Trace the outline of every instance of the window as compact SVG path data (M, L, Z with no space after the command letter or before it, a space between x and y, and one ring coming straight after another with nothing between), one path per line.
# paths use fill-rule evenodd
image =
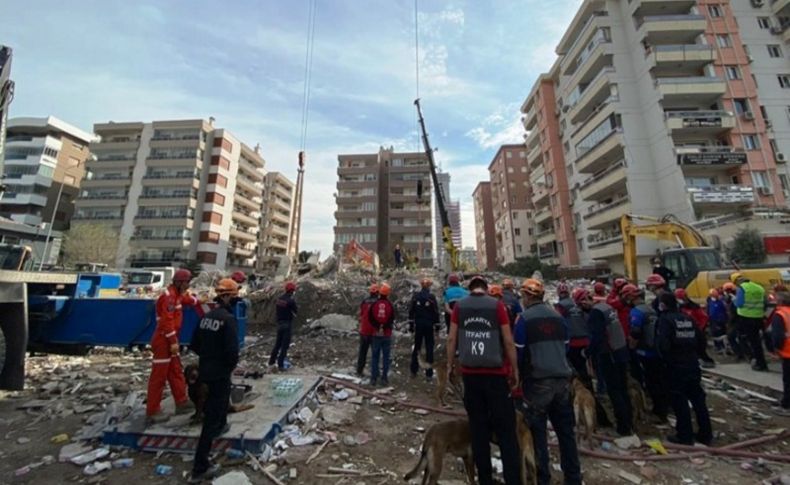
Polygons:
M222 138L215 138L213 144L214 147L220 147L225 150L229 152L232 152L233 145L232 144L229 140Z
M752 177L754 186L760 188L770 188L771 185L766 172L764 171L752 171Z
M740 71L738 67L736 66L725 66L725 71L728 79L731 80L736 80L741 79Z
M506 158L510 159L511 158L512 158L513 153L509 151L507 152L506 153Z
M777 76L780 87L785 88L790 88L790 74L783 74Z
M223 217L221 214L213 212L204 212L202 216L202 221L211 223L216 224L222 224Z
M69 157L68 162L67 160L66 168L70 168L78 166L80 164L80 160L74 157Z
M722 17L722 8L720 5L714 4L708 6L708 10L711 17L716 18Z
M196 256L198 261L202 263L215 264L217 258L217 254L212 252L197 252Z
M519 157L523 159L527 158L526 157L526 151L519 151Z
M781 49L779 45L767 45L767 49L770 57L773 58L780 58L782 57L782 53Z
M520 168L520 169L522 173L526 173L527 172L527 168L526 165L525 165Z
M743 135L743 140L744 146L746 150L757 150L760 148L759 139L756 135L749 134L747 135Z
M521 234L520 228L515 228L514 231L515 236L520 236Z
M717 34L716 37L717 45L722 48L731 47L732 45L730 36L727 34Z
M757 17L758 26L762 29L770 29L771 25L770 18L768 17Z
M512 213L512 218L515 219L513 220L518 219L518 212L514 211ZM514 198L515 200L515 197Z
M733 101L735 111L737 115L743 115L745 112L749 111L749 107L748 100L744 98L734 98Z
M790 183L788 180L788 176L785 174L779 174L779 178L782 189L785 194L787 194L790 189Z
M223 206L225 202L225 197L222 195L215 192L207 192L205 201L210 203L214 203L218 205Z
M514 168L512 167L508 167L507 170L507 172L511 174L514 173ZM508 151L508 155L511 155L510 151L509 153Z
M583 251L584 249L584 242L583 238L579 238L578 240L577 238L577 250L579 251Z
M219 186L223 187L227 187L227 183L228 179L225 177L221 175L217 174L209 174L208 181L209 184L213 183L218 185Z
M221 156L212 156L212 158L211 165L216 166L218 166L227 170L229 169L230 165L230 161L225 158Z
M70 175L65 175L63 181L64 184L69 185L75 185L76 181L75 177L74 177Z
M523 252L523 248L521 244L517 244L516 247L517 252L519 253Z
M219 232L207 231L201 231L199 241L202 242L212 242L214 243L219 242L220 236Z

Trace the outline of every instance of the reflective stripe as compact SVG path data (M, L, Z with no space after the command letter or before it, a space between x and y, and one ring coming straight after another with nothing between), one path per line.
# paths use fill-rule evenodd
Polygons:
M152 362L154 364L169 364L172 358L171 356L171 358L163 359L153 359Z
M168 338L176 335L176 332L174 331L166 334L165 333L165 337L169 337Z

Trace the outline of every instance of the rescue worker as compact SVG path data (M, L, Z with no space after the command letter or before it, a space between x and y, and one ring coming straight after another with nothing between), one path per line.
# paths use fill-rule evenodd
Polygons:
M765 289L760 285L753 282L746 278L741 273L735 272L730 277L731 281L738 287L734 303L737 315L736 327L738 328L739 339L742 346L750 346L751 354L754 359L752 369L756 371L768 371L760 337L760 331L765 312Z
M670 280L674 279L675 275L674 272L665 266L663 264L660 257L654 257L652 261L653 267L653 274L659 275L663 278L665 282L669 282Z
M520 303L520 297L514 288L514 284L513 280L509 278L504 278L502 284L502 300L506 307L511 321L511 327L514 325L517 317L522 311L522 307Z
M610 293L606 301L617 313L618 318L624 334L627 340L629 336L631 308L623 301L621 294L621 289L629 282L624 278L616 278L613 283ZM644 372L641 363L641 361L635 353L635 349L629 346L629 372L631 377L644 387Z
M786 416L790 414L790 293L785 291L776 293L777 306L771 318L770 325L770 330L774 345L782 361L783 396L780 404L782 411L780 413Z
M565 484L581 484L582 480L579 456L576 444L573 400L571 396L570 379L572 372L566 358L566 342L570 336L564 317L544 302L544 285L538 280L529 278L521 285L524 302L524 310L517 320L514 339L518 351L519 373L523 378L523 394L525 418L531 429L534 444L538 483L542 485L549 484L551 480L548 445L547 417L551 422L559 443L561 464Z
M360 339L356 369L357 377L362 377L367 358L368 350L370 348L375 330L370 323L369 316L369 312L370 306L378 299L379 285L374 283L369 288L369 295L364 299L360 305L359 314L359 319L360 325L359 329Z
M657 344L659 354L667 367L667 378L672 406L676 419L676 434L667 437L668 442L691 445L696 441L705 445L710 445L713 438L711 422L705 399L705 394L701 385L701 372L699 364L700 349L704 343L699 329L690 318L678 310L676 297L667 291L659 297L660 314L658 323ZM689 408L690 402L696 416L698 432L694 435Z
M378 382L379 375L381 375L381 384L385 386L389 384L388 379L388 375L390 364L391 342L395 316L395 309L389 299L391 288L386 282L379 286L379 295L377 300L370 305L369 312L369 321L374 328L374 334L372 342L372 347L371 374L370 385L375 386ZM380 360L382 361L381 370L379 367Z
M616 420L616 431L622 436L631 435L633 422L631 405L627 390L627 378L629 355L627 342L615 310L609 305L604 302L595 302L587 289L577 293L577 304L588 312L588 326L591 335L590 350L591 357L597 360L597 370L605 382L607 392L613 407Z
M629 345L640 362L643 370L644 384L653 405L652 412L662 424L667 421L669 406L668 392L666 380L666 374L663 363L659 357L656 346L657 316L651 305L645 304L643 291L635 285L627 284L621 290L621 297L626 303L630 309L630 317L629 322L630 330L628 339Z
M179 338L183 317L183 305L196 306L200 301L188 291L192 275L190 271L182 268L175 272L171 283L158 298L156 304L156 327L151 342L151 346L153 354L152 369L147 388L146 417L147 425L167 420L161 411L161 403L164 386L168 383L175 402L176 414L186 414L195 410L188 398L186 384L179 354Z
M217 306L203 317L193 335L191 348L199 357L199 370L200 382L208 385L208 392L204 407L204 418L201 432L195 453L192 471L189 483L197 483L215 477L221 466L208 462L213 440L228 431L227 415L231 389L231 376L239 360L238 325L233 313L232 303L238 294L238 284L231 279L226 278L219 281L215 290Z
M702 307L688 297L686 290L682 288L678 288L674 292L678 305L679 310L690 318L697 326L701 333L702 337L705 342L701 350L700 358L702 368L715 368L715 362L710 356L707 351L707 344L706 331L709 321L708 315Z
M666 280L660 275L654 273L647 277L645 284L647 290L654 294L654 299L651 304L657 315L660 315L659 300L660 295L667 291L666 288Z
M606 285L602 282L598 281L593 284L593 293L592 298L597 302L606 300Z
M606 301L609 305L616 309L620 306L624 306L620 298L620 291L629 281L621 277L614 280Z
M286 360L288 351L291 341L292 334L293 320L298 311L294 296L297 287L294 282L290 281L285 283L284 292L276 301L276 306L277 334L275 343L268 362L269 366L272 367L276 364L279 371L284 371L290 366Z
M736 356L737 361L740 362L745 359L746 346L741 342L738 333L737 320L737 309L734 304L735 297L737 293L737 288L734 283L727 281L722 287L722 295L728 314L727 337L731 350Z
M450 274L448 278L448 287L444 290L443 297L445 316L445 321L448 334L450 329L450 324L452 311L456 302L461 299L469 295L469 291L464 288L460 285L460 277L456 274Z
M557 288L559 300L554 306L554 309L564 318L568 325L569 346L567 352L567 357L570 364L585 384L591 383L592 379L588 371L587 360L587 352L590 340L585 316L582 310L573 300L570 296L568 285L564 283L560 283Z
M728 318L727 309L719 290L711 287L706 302L707 312L715 349L722 356L726 350L726 346L723 340L726 338L727 330L727 322Z
M439 308L437 299L431 292L432 281L428 278L422 278L421 283L421 289L412 296L409 311L409 330L414 333L414 343L411 358L410 369L412 377L416 377L419 370L419 355L424 341L426 356L426 362L432 365L434 361L434 348L435 344L434 333L435 329L440 323ZM426 378L430 380L433 376L433 367L425 369Z
M490 449L490 440L493 433L497 436L502 460L505 485L520 484L521 457L516 433L515 410L510 394L518 387L519 379L515 347L506 308L503 303L487 295L487 281L480 275L471 278L469 285L470 295L458 301L453 309L447 348L448 376L451 372L457 348L464 386L464 405L467 411L471 436L471 445L480 485L493 485Z
M787 288L782 284L777 284L772 287L766 298L766 305L765 316L763 324L763 337L765 348L767 352L775 354L777 350L773 343L773 339L771 335L771 321L778 306L778 293L787 292Z

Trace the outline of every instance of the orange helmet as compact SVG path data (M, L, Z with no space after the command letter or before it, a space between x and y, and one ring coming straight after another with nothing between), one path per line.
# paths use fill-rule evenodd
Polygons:
M227 278L223 278L216 284L215 291L218 296L228 295L233 296L237 296L239 288L237 283L233 279Z
M646 286L664 287L666 284L666 282L662 276L657 274L651 274L646 280Z
M600 282L596 282L593 286L593 290L596 295L604 295L606 290L606 286L604 283Z
M428 288L432 286L432 281L431 279L426 277L421 280L421 286L424 288Z
M715 288L711 288L709 291L709 296L714 298L718 298L720 296L719 291Z
M636 298L641 295L641 291L636 285L630 284L625 284L620 288L619 293L620 297L625 298Z
M488 294L491 296L500 298L503 297L503 290L502 286L495 284L493 284L489 286L488 290Z
M370 285L369 289L369 293L372 294L378 294L379 292L379 285L375 283L374 283Z
M512 279L508 278L504 278L502 282L502 286L506 289L511 289L514 287L514 283Z
M386 283L384 283L380 285L379 290L379 294L382 296L386 297L390 295L391 291L391 286Z
M734 293L738 290L735 284L731 282L725 282L722 287L724 292L727 293Z
M538 297L542 297L545 291L544 286L542 282L538 280L533 278L529 278L524 281L521 288L521 291L529 295Z

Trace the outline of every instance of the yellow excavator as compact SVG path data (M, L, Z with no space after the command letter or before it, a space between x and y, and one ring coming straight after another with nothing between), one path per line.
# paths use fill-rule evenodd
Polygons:
M620 223L623 240L625 272L629 280L637 281L637 260L636 241L637 237L676 242L681 247L664 250L660 256L662 263L674 273L675 277L669 283L670 288L685 288L689 297L698 302L704 302L711 288L719 288L729 280L732 273L739 272L749 279L764 286L769 292L775 284L790 284L790 268L781 268L774 265L759 265L739 266L734 263L732 269L725 268L718 250L709 245L704 235L691 226L676 219L671 215L660 218L625 214L621 216ZM638 225L634 221L646 221L646 224Z

